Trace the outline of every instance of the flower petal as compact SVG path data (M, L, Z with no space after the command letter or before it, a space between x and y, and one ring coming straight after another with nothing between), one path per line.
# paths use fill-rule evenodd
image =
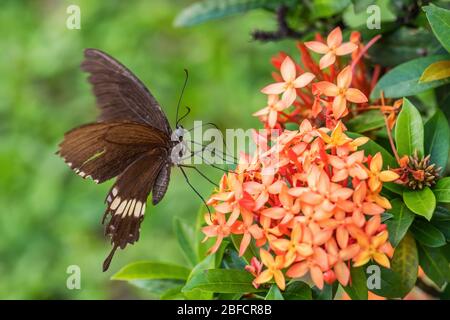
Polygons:
M337 27L331 31L327 38L327 44L329 48L336 48L341 45L342 41L342 33L340 27Z
M313 84L313 86L316 90L320 91L324 95L333 97L338 95L339 93L339 88L334 84L330 82L326 81L321 81Z
M368 101L367 97L359 90L354 88L348 88L346 91L345 95L346 99L352 102L357 103L364 103Z
M286 108L291 106L294 102L297 96L296 91L294 88L288 88L282 95L282 102Z
M302 88L308 85L315 77L315 75L309 72L305 72L295 79L293 83L295 88Z
M349 42L347 42L340 45L340 46L336 48L336 55L341 56L349 54L356 50L358 47L355 43Z
M338 74L337 79L337 86L340 88L349 88L350 85L352 80L352 71L351 66L347 66Z
M304 43L305 46L312 51L313 51L320 54L325 54L330 50L328 46L325 44L321 42L317 41L310 41Z
M336 59L336 56L334 52L331 51L327 53L320 59L319 64L321 70L322 70L326 68L335 63Z
M281 94L285 89L285 83L283 82L276 82L278 83L273 83L268 85L262 89L261 90L262 93L267 94Z
M290 57L288 56L287 56L282 63L280 69L281 74L283 79L287 82L293 81L296 77L296 68L294 63Z

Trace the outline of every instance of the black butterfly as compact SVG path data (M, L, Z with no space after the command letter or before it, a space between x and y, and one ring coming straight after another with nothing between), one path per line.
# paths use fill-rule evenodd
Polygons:
M113 247L103 265L103 271L107 270L117 248L123 248L139 239L140 225L143 220L148 195L152 192L152 202L155 206L164 197L169 183L171 167L181 160L185 152L182 146L183 130L179 124L173 134L166 117L156 99L133 73L112 57L97 49L85 49L85 59L81 65L82 70L90 73L89 81L92 85L101 113L98 118L98 122L83 125L67 132L57 152L74 171L83 178L92 178L97 184L113 178L118 177L107 196L105 202L107 206L103 219L110 217L104 233L110 236Z

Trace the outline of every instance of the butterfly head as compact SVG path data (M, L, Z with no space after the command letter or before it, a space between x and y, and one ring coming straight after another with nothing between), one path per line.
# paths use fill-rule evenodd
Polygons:
M177 125L175 130L173 131L171 139L173 144L172 150L171 153L171 160L173 164L178 165L182 163L186 158L186 154L188 153L188 148L186 142L184 138L186 131L181 125Z

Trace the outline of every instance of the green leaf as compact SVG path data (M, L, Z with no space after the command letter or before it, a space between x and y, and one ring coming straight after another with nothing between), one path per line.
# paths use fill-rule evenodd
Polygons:
M439 229L445 237L446 241L450 241L450 211L443 207L438 206L435 211L433 215L433 217L431 221L435 227Z
M167 263L145 261L135 262L127 265L121 269L115 274L110 278L113 280L140 280L163 279L174 279L185 280L188 278L190 271L189 269L185 267Z
M283 3L288 5L293 3L295 0L204 0L202 1L196 2L186 8L175 18L174 25L178 27L182 27L191 26L210 20L222 18L236 14L243 13L255 9L269 7L275 7Z
M188 282L194 277L200 274L204 271L208 269L212 269L216 267L216 257L217 251L216 254L212 254L207 256L194 267L191 272L186 282ZM213 295L212 293L203 291L199 289L194 289L190 291L184 290L183 293L187 299L196 300L207 300L212 299Z
M333 285L325 284L324 283L324 288L320 289L315 286L312 289L312 294L313 300L333 300L339 287L338 283L337 281L332 284Z
M431 32L423 28L418 29L405 26L401 26L399 29L398 26L394 31L386 34L369 49L369 53L374 63L389 67L394 67L411 60L422 57L424 52L430 54L438 51L441 47L441 46Z
M423 83L419 83L419 79L426 68L431 64L438 61L449 59L449 55L434 55L412 60L399 65L391 70L380 79L375 87L372 91L371 96L372 99L379 99L382 90L384 93L385 97L392 98L397 98L414 95L419 93L442 85L450 82L450 79L446 79Z
M310 287L305 283L301 281L294 281L290 283L289 283L286 288L283 294L285 300L311 300L312 298L312 291Z
M387 226L388 230L390 242L395 248L403 238L411 225L415 217L414 213L409 210L403 202L399 199L395 199L391 201L392 208L387 211L393 215L393 217L385 222Z
M198 262L197 254L194 248L194 244L192 242L194 231L182 221L178 217L174 217L173 223L174 227L174 231L176 235L179 245L184 256L190 265L193 266Z
M254 241L251 241L243 256L241 257L248 263L246 264L250 264L251 260L252 257L259 256L259 252L254 243ZM237 252L239 252L240 244L243 236L242 235L232 234L231 237L232 242Z
M313 0L312 5L313 5L312 10L312 19L323 18L329 17L339 13L349 6L352 2L349 0Z
M408 232L394 251L394 255L391 261L391 268L395 273L399 275L402 287L405 291L410 292L414 288L417 278L419 261L417 248L415 240L413 236Z
M426 68L420 78L419 81L423 83L424 82L428 82L432 81L441 80L450 77L450 60L444 60L446 61L441 61L433 63Z
M128 282L135 286L145 290L149 292L159 298L163 299L166 295L167 297L175 295L181 294L181 289L184 285L185 281L184 280L162 279L156 279L152 280L132 280Z
M423 9L426 13L427 18L436 37L441 43L444 48L450 53L450 11L436 6L432 4L428 6L423 7Z
M377 295L388 298L401 298L405 296L409 292L409 288L406 288L403 283L401 276L392 270L376 265L374 266L380 269L380 287L371 289L370 290ZM370 275L368 279L368 283L370 286ZM371 277L376 277L376 274L372 274Z
M283 296L280 291L277 285L275 284L273 284L267 294L265 298L265 300L284 300Z
M351 131L356 132L365 132L380 128L385 125L384 118L380 111L376 110L370 110L349 120L346 124L347 128Z
M422 118L419 112L413 104L408 99L404 98L402 109L398 116L395 128L395 137L397 150L400 157L404 155L413 155L416 149L421 157L424 152L424 131Z
M431 219L436 206L436 201L435 197L433 193L429 187L425 187L424 189L420 190L408 190L403 192L403 199L406 205L410 210L416 214L424 217L428 220Z
M446 282L450 281L450 270L449 263L445 257L442 253L440 249L427 247L419 244L418 248L419 250L419 264L422 268L424 272L433 282L441 288Z
M450 203L450 177L444 177L446 178L439 179L433 189L433 193L435 194L437 202Z
M343 287L346 293L349 295L352 300L367 300L368 296L367 279L364 267L351 267L351 283L345 287Z
M388 151L378 144L371 139L368 142L357 148L360 150L364 150L366 155L374 155L378 152L380 152L382 156L383 160L383 167L384 169L396 167L398 166L395 159ZM392 183L383 183L383 187L387 189L392 192L402 195L404 187L398 184ZM355 139L359 137L363 137L365 136L358 133L350 132L345 132L350 138Z
M440 247L446 244L445 238L441 231L435 227L431 223L419 220L416 220L413 224L411 228L411 232L412 232L414 236L419 242L428 247Z
M189 291L194 289L198 289L209 292L226 293L260 292L265 290L261 287L257 289L251 284L254 278L249 272L243 270L221 269L208 269L210 270L205 270L188 280L182 291Z
M431 154L431 163L435 163L437 167L441 167L444 172L447 165L448 156L450 145L450 131L449 127L448 122L443 112L438 109L434 115L426 122L424 127L425 147L425 154Z

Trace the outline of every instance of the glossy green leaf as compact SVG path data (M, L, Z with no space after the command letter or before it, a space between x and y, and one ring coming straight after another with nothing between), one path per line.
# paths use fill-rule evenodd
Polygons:
M437 183L433 188L433 193L435 194L437 202L450 203L450 177L444 177L446 178L439 179Z
M365 266L361 267L356 267L358 268L352 267L351 270L351 282L345 287L343 287L345 291L349 296L353 300L367 300L368 296L367 279L365 271Z
M413 155L416 150L418 151L419 155L423 155L424 149L424 129L421 115L414 105L406 98L403 101L403 105L401 111L398 116L395 128L395 140L398 153L400 157L404 155Z
M188 277L187 282L189 282L193 278L206 270L210 269L214 269L216 266L216 254L208 255L194 267ZM191 290L182 290L183 294L185 295L187 299L196 300L207 300L212 299L213 295L211 292L207 292L199 289L195 288Z
M374 62L383 66L394 67L411 60L423 57L424 53L432 54L441 48L441 46L432 33L423 28L412 28L405 26L400 27L386 34L380 39L369 49L369 53Z
M433 215L433 217L431 221L435 227L441 231L447 241L450 241L450 211L447 209L443 207L437 206L437 207Z
M423 9L426 13L426 15L434 33L437 38L441 43L444 48L450 53L450 11L431 4L428 6L423 7Z
M350 119L346 124L347 128L351 131L360 133L369 131L383 127L385 124L384 118L380 111L376 110L370 110L359 115L354 118Z
M427 276L441 288L446 282L450 281L450 270L449 263L439 248L431 248L418 244L419 254L419 264Z
M312 298L312 291L310 287L305 283L301 281L294 281L290 283L289 283L286 288L283 294L285 300L311 300Z
M389 234L389 239L392 245L396 247L403 238L411 225L415 217L414 213L409 210L403 202L399 199L393 199L391 203L392 208L387 211L393 215L393 217L385 222L387 226Z
M339 287L339 283L337 281L332 284L327 284L325 283L322 289L317 288L316 286L312 287L312 296L313 300L332 300L335 298L337 291Z
M379 268L380 272L380 286L369 290L377 295L388 298L401 298L405 296L410 291L403 283L401 276L392 270L377 265L374 267ZM376 276L377 274L368 275L368 284L370 285L370 276Z
M167 263L145 261L135 262L127 265L121 269L115 274L110 278L113 280L140 280L163 279L177 279L184 280L188 278L190 271L191 270L185 267Z
M433 116L426 122L424 127L425 147L425 155L431 154L431 163L435 163L437 167L441 167L443 171L447 165L449 149L450 147L450 131L447 119L441 110L437 110Z
M252 284L254 277L248 272L244 270L220 269L209 269L201 272L189 279L182 291L190 291L194 289L198 289L209 292L228 293L257 292L264 291L262 286L257 290Z
M174 217L174 231L178 241L179 245L184 256L190 265L193 266L198 262L198 259L194 244L192 242L194 231L177 217Z
M132 280L128 282L135 286L145 290L151 294L161 299L169 299L174 296L181 296L181 289L184 285L185 281L184 280L162 279L156 279L152 280Z
M342 11L346 8L351 4L351 0L312 0L312 17L313 19L329 17L333 15L337 14Z
M222 18L236 14L243 13L255 9L269 7L275 7L281 4L292 4L295 0L202 0L192 4L186 8L175 18L174 25L180 27L191 26L210 20Z
M411 291L414 287L417 279L419 261L417 248L415 240L411 233L407 233L398 245L394 251L394 255L391 261L391 268L395 273L399 275L401 283L402 288L407 292Z
M269 290L265 298L265 300L284 300L283 296L280 291L277 285L275 284L273 284Z
M435 55L416 59L404 63L392 69L380 79L375 87L372 91L371 96L372 99L379 99L382 90L387 98L397 98L414 95L419 93L442 85L450 82L450 80L446 79L423 83L419 83L419 80L425 69L431 64L438 61L449 59L449 55Z
M422 244L428 247L440 247L446 244L445 238L441 231L429 222L422 221L420 220L416 220L411 227L411 231L416 239L418 241Z
M436 206L436 201L435 197L433 193L429 187L425 187L424 189L420 190L408 190L403 192L403 199L406 205L410 210L416 214L424 217L428 220L431 219Z

